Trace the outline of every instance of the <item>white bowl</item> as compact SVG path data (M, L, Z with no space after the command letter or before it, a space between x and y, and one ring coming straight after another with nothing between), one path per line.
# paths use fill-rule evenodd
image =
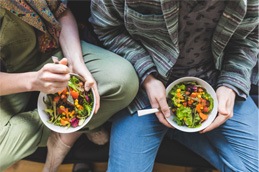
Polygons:
M92 111L89 117L86 118L84 122L80 125L76 127L64 127L55 125L49 122L48 123L49 119L48 114L43 110L47 108L47 107L45 103L43 101L43 97L45 97L48 95L42 92L41 91L38 97L38 104L37 102L38 113L43 123L50 129L56 132L61 133L70 133L75 132L83 128L91 119L94 114L95 105L95 101L96 101L94 92L91 90L92 92L94 101Z
M209 114L207 119L203 122L202 122L201 126L195 128L191 128L186 126L181 126L179 125L175 122L173 120L175 116L173 115L170 116L167 120L173 127L181 131L186 132L197 132L202 130L209 126L213 121L216 117L217 115L218 103L215 91L214 90L207 82L199 78L195 77L184 77L179 79L178 79L171 83L166 89L166 95L168 95L171 89L176 85L182 82L190 81L194 81L196 82L204 88L206 89L207 93L209 93L213 99L214 101L214 105L212 110Z

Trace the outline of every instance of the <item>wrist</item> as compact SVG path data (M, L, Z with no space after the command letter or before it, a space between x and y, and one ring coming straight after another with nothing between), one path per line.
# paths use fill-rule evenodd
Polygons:
M146 90L146 88L153 80L157 80L156 79L152 74L149 74L145 79L143 82L143 86Z
M78 69L85 68L85 63L82 56L81 57L79 56L73 56L72 58L68 58L68 66L72 72L77 72Z
M25 88L23 88L27 91L25 92L38 91L35 86L37 84L35 84L37 79L36 78L35 74L37 73L35 72L29 72L24 74L27 76L25 77L29 79L25 82Z

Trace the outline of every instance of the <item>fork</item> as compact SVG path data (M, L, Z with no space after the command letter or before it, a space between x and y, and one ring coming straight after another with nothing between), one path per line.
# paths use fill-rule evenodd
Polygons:
M70 104L74 105L74 100L72 96L71 97L70 88L67 84L67 91L68 93L67 100ZM55 64L59 64L59 61L57 57L53 56L52 55L52 59L54 63Z
M145 109L139 110L137 111L138 115L138 116L142 116L155 113L160 111L160 108L153 108L149 109ZM171 107L168 108L171 109Z

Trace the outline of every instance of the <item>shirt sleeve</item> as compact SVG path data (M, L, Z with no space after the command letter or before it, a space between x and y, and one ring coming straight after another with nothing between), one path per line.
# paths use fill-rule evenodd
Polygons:
M232 37L227 46L224 52L224 57L221 72L218 81L218 86L223 85L230 85L235 89L239 96L246 98L249 94L251 86L252 72L254 67L255 67L258 60L259 46L258 47L259 42L258 37L258 13L253 16L246 16L240 26L236 31L236 34ZM244 37L239 36L243 33L248 30L251 32ZM250 28L253 27L253 29Z
M140 79L141 84L150 73L156 72L156 68L154 63L151 57L145 48L140 43L135 40L133 40L131 36L127 31L124 24L124 5L123 1L116 0L112 1L108 0L91 0L91 14L90 22L93 24L95 33L96 33L103 44L106 48L121 56L131 62L137 73Z
M54 11L53 14L54 12L55 18L57 18L58 19L63 13L64 12L67 10L67 5L68 1L66 0L59 0L61 1L56 1L57 5L57 7Z

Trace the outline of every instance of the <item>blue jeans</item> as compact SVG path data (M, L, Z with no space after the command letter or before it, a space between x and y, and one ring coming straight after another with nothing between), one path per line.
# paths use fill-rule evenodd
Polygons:
M187 133L181 132L175 129L168 129L160 123L154 114L138 117L137 114L132 115L126 110L120 111L114 118L111 132L109 160L108 165L108 172L151 172L153 168L155 158L160 144L166 133L173 140L175 139L188 147L198 154L205 158L209 162L218 169L223 172L235 171L236 172L257 172L259 159L258 156L258 115L259 110L251 98L250 96L246 101L236 101L234 109L234 116L218 128L205 134L193 133Z

